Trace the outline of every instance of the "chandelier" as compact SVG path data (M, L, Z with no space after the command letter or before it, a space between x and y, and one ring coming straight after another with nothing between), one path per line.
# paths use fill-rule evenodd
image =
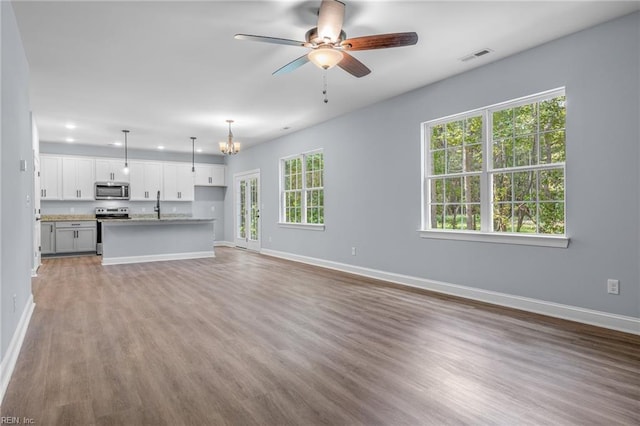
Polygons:
M221 152L226 155L232 155L237 154L240 150L240 142L233 142L233 135L231 131L231 124L235 120L226 120L227 123L229 123L229 131L228 138L227 142L220 142L219 147Z

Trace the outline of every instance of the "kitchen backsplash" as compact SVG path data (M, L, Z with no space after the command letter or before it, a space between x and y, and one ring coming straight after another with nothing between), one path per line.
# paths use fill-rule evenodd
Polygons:
M161 209L164 214L176 214L202 218L217 218L216 228L222 231L224 227L224 200L226 188L195 187L195 202L177 202L161 201ZM95 207L129 207L131 215L154 214L155 201L134 201L112 200L75 201L41 200L41 215L76 215L95 214Z

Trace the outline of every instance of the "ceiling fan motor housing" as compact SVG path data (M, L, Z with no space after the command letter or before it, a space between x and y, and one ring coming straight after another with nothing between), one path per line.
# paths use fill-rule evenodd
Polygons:
M307 31L305 35L305 40L309 43L311 43L314 47L325 44L333 45L335 47L339 47L340 43L346 39L346 33L342 29L339 36L337 40L330 40L328 43L325 39L318 37L318 28L314 27Z

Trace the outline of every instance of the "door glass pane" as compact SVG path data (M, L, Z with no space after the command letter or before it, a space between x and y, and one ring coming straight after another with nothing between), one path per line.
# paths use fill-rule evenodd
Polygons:
M241 238L246 238L246 185L246 181L242 179L239 183L239 195L238 222L239 226L238 231L238 236Z
M259 223L259 213L258 190L258 178L251 178L249 182L250 188L250 216L251 225L250 234L250 239L254 241L258 241Z

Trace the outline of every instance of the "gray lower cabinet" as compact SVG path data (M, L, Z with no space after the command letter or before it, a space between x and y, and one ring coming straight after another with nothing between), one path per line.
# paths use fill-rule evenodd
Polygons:
M55 229L55 253L61 253L84 252L96 252L96 221L79 221L77 222L56 222Z
M55 245L55 239L56 235L55 230L55 222L41 222L41 254L50 254L55 253L56 246Z

